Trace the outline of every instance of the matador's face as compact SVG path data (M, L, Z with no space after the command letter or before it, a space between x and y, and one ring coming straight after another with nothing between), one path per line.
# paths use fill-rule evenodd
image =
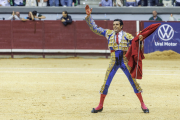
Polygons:
M120 26L120 22L118 21L114 21L113 24L113 28L115 32L116 33L120 32L122 29L123 25Z

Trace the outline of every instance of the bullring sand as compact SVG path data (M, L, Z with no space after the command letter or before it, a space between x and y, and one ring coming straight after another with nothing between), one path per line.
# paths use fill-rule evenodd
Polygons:
M109 63L109 59L0 59L0 120L180 120L180 60L180 56L172 51L168 51L164 52L156 52L145 56L146 58L143 62L143 79L138 81L143 89L143 95L145 103L150 110L150 114L144 114L141 109L139 101L134 93L132 88L126 77L119 68L112 82L104 104L104 109L101 113L93 114L90 112L92 108L97 106L99 102L99 91L104 79L105 73Z

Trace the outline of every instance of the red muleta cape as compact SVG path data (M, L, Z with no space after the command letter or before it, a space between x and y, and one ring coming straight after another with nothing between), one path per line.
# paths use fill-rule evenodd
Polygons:
M133 79L134 78L136 77L137 61L138 60L138 66L137 75L137 79L142 79L142 59L144 59L145 58L141 49L140 50L139 57L139 61L138 59L138 55L139 41L138 43L139 39L139 35L142 35L143 36L143 40L153 33L161 24L162 23L158 23L156 24L152 24L144 29L135 37L134 38L132 41L131 45L127 52L125 56L126 56L129 62L128 63L128 64L131 68L130 73Z

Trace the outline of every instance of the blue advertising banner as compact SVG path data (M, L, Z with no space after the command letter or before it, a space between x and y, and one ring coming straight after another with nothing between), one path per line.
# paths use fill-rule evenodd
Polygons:
M149 53L157 51L172 50L178 53L180 53L180 22L157 22L162 24L156 29L156 31L147 38L145 39L144 46L144 53ZM144 28L148 27L150 25L156 23L154 22L144 22Z

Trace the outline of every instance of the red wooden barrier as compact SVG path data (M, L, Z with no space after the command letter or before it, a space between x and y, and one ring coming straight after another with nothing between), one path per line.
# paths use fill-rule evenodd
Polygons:
M59 21L44 21L44 38L45 42L44 45L44 49L74 49L76 48L75 41L76 43L75 38L75 22L72 22L72 24L67 26L65 26Z
M11 26L11 21L0 21L0 49L11 49L11 40L12 34L11 31L12 33Z
M77 21L72 23L71 25L65 26L60 22L62 21L29 21L25 22L19 21L0 21L0 50L7 49L11 50L12 48L14 53L15 52L22 52L20 51L16 51L16 49L39 49L41 50L46 49L44 50L53 49L65 49L75 50L75 49L79 50L83 49L90 50L108 50L108 46L106 38L102 36L99 36L92 32L86 22L87 21ZM134 35L136 34L136 21L122 21L124 22L124 26L123 30L130 33ZM100 27L101 27L105 29L113 29L113 21L95 21L99 28ZM103 53L107 52L105 51L106 52L101 52Z
M107 49L107 41L105 37L97 35L91 31L89 27L86 22L87 21L76 21L76 31L75 29L76 35L76 49ZM98 26L103 28L107 28L107 22L105 21L95 21Z
M30 21L26 22L18 21L13 21L12 24L12 30L13 36L12 43L13 41L12 48L15 49L43 49L43 33L44 35L43 30L44 32L43 25L43 21Z

